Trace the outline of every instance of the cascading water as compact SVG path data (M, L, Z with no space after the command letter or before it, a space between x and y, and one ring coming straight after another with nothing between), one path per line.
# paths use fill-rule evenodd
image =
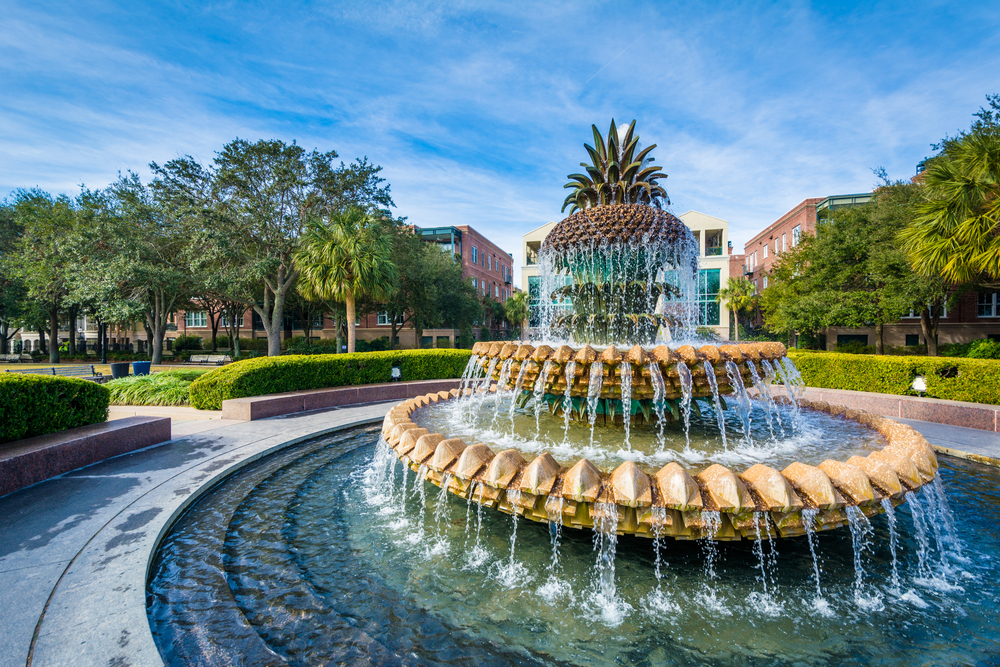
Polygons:
M566 388L563 400L564 431L564 442L567 442L569 437L569 430L572 417L573 409L572 391L576 370L576 362L568 361L566 368L565 376L566 384Z
M662 451L665 445L664 431L666 419L665 418L665 383L658 364L653 363L647 365L654 390L653 404L653 408L657 418L657 438L659 442L660 451Z
M886 515L890 538L889 544L892 561L891 588L894 592L899 590L899 580L897 558L897 547L898 543L897 522L894 509L890 500L886 498L880 501Z
M752 404L746 389L739 369L735 363L727 360L726 365L728 382L736 392L738 413L743 426L745 443L751 447L754 445L751 433L751 418Z
M540 431L540 416L545 403L544 398L549 374L552 368L557 365L551 361L546 361L538 378L535 384L533 392L534 398L534 411L536 426L536 439L539 435Z
M631 605L618 597L615 576L615 562L617 547L617 530L619 519L617 506L610 503L597 503L593 537L596 557L594 589L592 601L602 619L607 625L614 627L620 624L631 609Z
M762 380L752 360L747 360L746 363L751 375L752 382L757 392L758 397L761 399L758 403L763 409L770 436L772 442L776 441L772 414L777 412L774 402L769 389Z
M624 438L625 450L631 450L631 444L630 440L631 430L631 415L632 373L631 364L624 362L619 367L620 371L621 389L621 398L623 414Z
M599 402L603 380L603 364L600 362L595 362L591 364L588 388L587 402L588 412L588 419L590 427L590 436L591 444L593 444L594 432L597 416L598 400Z
M681 407L681 411L683 416L685 437L685 449L690 451L690 418L693 390L693 379L691 373L686 364L681 363L676 365L682 394Z
M479 369L478 363L479 359L479 355L473 354L470 358L462 374L460 382L460 394L464 395L464 393L467 388Z
M848 506L846 510L851 534L854 553L855 580L854 587L854 598L859 607L868 611L882 609L882 601L880 593L874 587L865 585L865 562L869 555L873 530L869 519L855 506Z
M723 410L714 368L710 361L704 361L703 366L708 382L710 386L714 404L717 421L724 449L728 450L728 447Z
M501 402L501 396L505 391L510 377L512 364L514 360L509 358L503 362L497 384L497 389L494 404L493 418L491 424L492 428L496 427L499 414L499 410Z
M521 394L525 376L527 372L528 364L522 363L516 380L509 407L509 417L513 428L514 418L517 402Z

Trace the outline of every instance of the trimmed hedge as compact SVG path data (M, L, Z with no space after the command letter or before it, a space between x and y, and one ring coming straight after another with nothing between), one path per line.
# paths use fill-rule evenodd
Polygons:
M278 357L263 357L236 362L210 372L193 382L190 387L190 404L199 409L220 409L223 400L303 390L389 382L393 365L399 365L403 381L456 378L461 377L471 355L470 350L449 350L433 349L358 353L333 355L286 355Z
M953 357L881 356L815 352L791 351L789 355L801 373L806 385L810 387L864 391L900 395L917 395L911 388L914 377L924 376L927 388L923 394L932 398L1000 405L1000 360L957 358Z
M105 421L107 420L110 392L104 387L93 382L76 378L27 374L1 373L0 381L0 443L8 442Z

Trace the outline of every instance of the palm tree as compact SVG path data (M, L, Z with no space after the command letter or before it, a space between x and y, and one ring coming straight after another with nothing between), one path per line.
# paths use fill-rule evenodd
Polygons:
M739 342L739 314L750 311L755 306L757 298L755 284L751 281L744 278L729 277L726 286L719 290L716 299L717 303L727 302L728 307L734 315L736 342Z
M506 318L511 325L518 329L518 337L520 337L523 326L529 315L529 296L527 292L517 291L509 297L504 305L505 314Z
M902 244L916 270L926 275L937 275L956 284L975 282L1000 284L1000 128L983 127L946 143L941 153L929 161L923 177L928 200L917 206L917 216L899 233Z
M356 298L365 297L378 301L389 299L398 281L398 269L393 260L392 236L384 227L385 223L359 209L355 208L331 216L327 223L315 219L309 223L295 252L295 262L301 272L302 284L299 289L306 298L317 300L333 299L345 303L348 335L348 354L355 351Z
M573 190L565 199L562 211L571 206L570 213L580 210L607 204L622 203L645 204L659 207L670 202L665 190L656 180L668 177L660 171L661 167L652 165L653 157L646 157L657 145L651 145L637 153L639 137L634 135L635 119L621 137L612 118L606 142L596 125L592 125L596 148L584 143L584 146L591 158L591 163L581 163L587 174L569 174L570 182L563 187Z

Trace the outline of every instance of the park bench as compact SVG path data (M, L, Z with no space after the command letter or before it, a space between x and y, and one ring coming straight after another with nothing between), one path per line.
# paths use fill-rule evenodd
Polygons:
M188 361L182 363L182 365L223 365L227 363L231 363L233 359L228 355L192 355Z
M53 375L54 376L73 377L93 381L101 384L107 380L102 373L96 371L93 365L81 365L79 366L66 366L42 368L34 368L19 370L7 370L8 373Z
M30 354L23 354L9 354L0 356L0 361L7 363L33 363L34 361Z

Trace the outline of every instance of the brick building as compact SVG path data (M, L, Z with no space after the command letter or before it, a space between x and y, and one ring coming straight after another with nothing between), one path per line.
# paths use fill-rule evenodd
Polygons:
M797 244L804 234L815 235L817 228L828 215L839 208L864 204L871 200L872 192L806 199L748 241L743 255L734 255L730 257L732 275L740 275L732 265L738 261L742 263L742 275L755 283L758 293L768 288L772 265L782 253ZM960 297L950 310L945 309L940 320L938 335L938 344L961 343L984 338L1000 338L1000 292L971 292ZM883 341L886 348L927 344L920 327L919 312L913 312L896 322L883 328ZM831 327L820 334L820 346L833 351L838 343L856 341L869 345L875 345L875 327L857 328ZM758 316L757 324L763 324Z

